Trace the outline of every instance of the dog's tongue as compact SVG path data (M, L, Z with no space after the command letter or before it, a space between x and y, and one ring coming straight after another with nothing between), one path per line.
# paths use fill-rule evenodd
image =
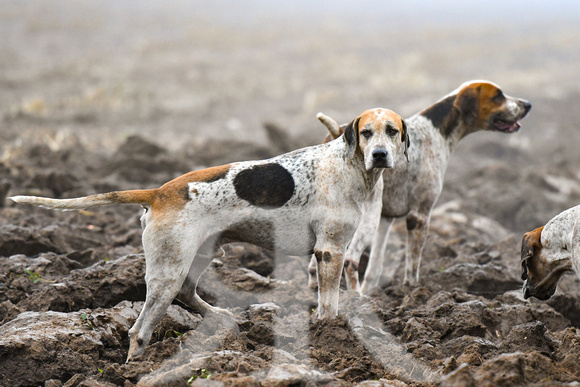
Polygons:
M510 124L510 123L506 121L501 120L496 123L496 127L501 130L509 132L514 132L520 129L520 123L517 121L513 123Z
M510 132L514 132L520 129L521 125L520 125L519 121L516 121L509 129Z

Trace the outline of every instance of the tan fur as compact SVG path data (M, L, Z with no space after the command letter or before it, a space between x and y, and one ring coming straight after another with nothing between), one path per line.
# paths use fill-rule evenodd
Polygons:
M154 212L164 212L168 209L174 211L182 209L188 201L188 184L194 182L210 182L225 176L232 166L230 164L220 166L212 167L206 169L189 172L166 183L156 190L154 201L150 203Z
M498 88L488 83L477 83L469 86L471 87L467 90L477 91L477 97L479 100L478 107L478 111L476 125L483 126L485 123L493 114L501 109L502 103L498 101L494 101L494 97L498 90Z

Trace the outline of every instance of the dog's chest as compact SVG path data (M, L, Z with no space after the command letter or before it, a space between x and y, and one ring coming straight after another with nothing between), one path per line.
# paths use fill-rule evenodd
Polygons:
M384 181L383 202L383 216L394 217L404 216L412 208L424 202L434 202L442 190L444 176L451 153L443 138L438 131L429 121L418 115L408 120L411 143L409 150L409 163L400 154L394 170L386 170L383 174Z

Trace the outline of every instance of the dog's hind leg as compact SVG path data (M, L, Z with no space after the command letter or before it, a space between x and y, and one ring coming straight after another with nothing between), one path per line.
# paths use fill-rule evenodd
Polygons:
M369 232L371 229L365 224L360 224L345 254L344 271L344 276L347 288L348 289L360 292L360 286L358 269L361 256L367 246L371 245L370 238L372 241L372 231L369 239ZM371 230L374 232L377 230ZM380 211L379 216L380 218Z
M160 225L148 224L143 233L143 243L146 260L146 273L145 277L147 288L146 300L142 310L134 325L129 331L130 343L127 361L142 354L151 337L153 331L182 287L192 265L192 261L200 244L200 238L187 238L186 244L182 235L166 225Z
M218 313L229 316L233 316L231 312L225 309L219 308L211 305L202 299L197 293L197 288L200 278L203 273L209 266L213 260L216 242L215 238L209 238L199 250L198 253L192 263L187 276L177 298L205 317L208 313Z
M213 258L204 254L198 254L193 261L182 287L177 296L177 299L183 302L203 316L212 311L213 307L202 299L196 292L199 280L202 274L212 262Z
M365 249L371 245L379 230L381 220L382 198L384 184L381 177L377 182L369 198L364 202L362 216L356 231L349 245L345 254L344 273L347 289L357 291L362 294L361 289L358 270L361 256Z

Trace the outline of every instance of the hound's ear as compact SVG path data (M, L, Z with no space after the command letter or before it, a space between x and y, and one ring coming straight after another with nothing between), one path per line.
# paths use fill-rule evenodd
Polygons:
M408 151L408 149L410 145L410 140L408 132L408 128L406 122L402 118L402 131L401 135L402 137L402 142L404 142L404 154L407 160L407 162L409 162Z
M461 116L468 125L474 125L478 114L478 107L479 95L480 87L467 87L459 92L455 100L454 105L460 112Z
M348 124L344 130L344 134L345 140L349 147L349 158L353 158L359 145L359 140L358 125L361 117L358 117L352 121Z
M528 271L527 269L528 261L534 257L534 254L542 248L541 239L541 233L544 227L541 227L536 229L525 234L522 239L521 254L521 268L522 266L521 279L525 281L528 277L527 273Z
M530 244L528 233L525 233L522 239L521 252L521 278L524 282L528 278L527 271L527 265L528 261L533 255L533 248Z

